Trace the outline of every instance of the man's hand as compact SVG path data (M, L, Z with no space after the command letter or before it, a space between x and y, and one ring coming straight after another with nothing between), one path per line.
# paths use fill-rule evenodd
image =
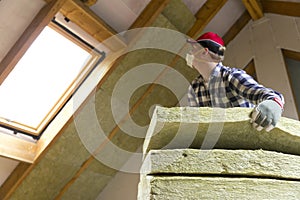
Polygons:
M250 123L252 123L254 128L255 128L259 131L260 131L265 128L267 132L268 132L273 129L279 120L282 114L282 107L276 101L272 100L265 100L257 105L254 109L250 115L251 119Z

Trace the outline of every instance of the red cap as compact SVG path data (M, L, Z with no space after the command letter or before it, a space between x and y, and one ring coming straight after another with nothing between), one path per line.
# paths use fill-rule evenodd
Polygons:
M220 46L224 46L224 42L222 38L217 34L212 32L208 32L203 34L196 40L197 42L204 41L209 41L219 44Z
M213 32L207 32L201 35L201 36L196 39L198 40L192 40L188 39L187 42L192 43L198 43L202 46L209 49L211 51L219 55L223 56L225 51L224 42L222 38L217 34Z

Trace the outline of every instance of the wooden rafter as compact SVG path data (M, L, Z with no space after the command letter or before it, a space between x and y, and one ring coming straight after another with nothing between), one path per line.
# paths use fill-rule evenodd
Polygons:
M110 41L109 39L109 44L105 43L106 47L114 51L116 51L125 47L126 45L122 40L122 39L118 37L116 31L115 31L109 26L98 16L93 12L79 0L68 0L60 10L61 13L70 20L74 23L76 24L87 33L93 37L100 42L102 42L111 37Z
M262 0L261 2L263 9L264 12L267 13L271 13L290 16L300 17L300 2L292 2L268 0Z
M80 0L83 4L87 6L91 6L97 3L98 0ZM43 0L47 3L49 3L53 1L54 0Z
M256 81L257 79L257 78L255 66L254 60L252 59L244 68L243 70L247 72L246 73L253 77Z
M168 4L171 1L169 0L151 0L151 1L142 12L139 16L130 27L129 29L139 28L143 27L147 27L151 25L158 16L164 9Z
M192 28L188 31L187 35L193 38L197 37L203 30L206 26L211 20L219 11L224 5L227 1L228 0L207 0L206 2L199 10L195 15L195 16L197 19Z
M1 133L0 136L0 142L1 140L0 149L0 156L2 156L14 159L25 162L31 163L33 162L35 157L36 145L34 142L30 142L17 137L8 135Z
M257 20L263 17L264 16L263 11L258 1L256 0L243 0L243 2L252 19L255 20Z
M33 42L41 32L45 26L49 23L65 2L65 0L54 0L50 2L50 3L43 7L31 23L26 29L21 36L10 50L3 59L0 64L0 84L2 84L5 79L13 69L18 62L22 57Z
M282 49L282 52L285 57L290 58L295 60L300 61L300 52L297 52L285 49Z
M81 2L82 2L87 6L91 6L97 3L97 0L81 0Z
M159 15L164 9L167 6L170 1L171 0L151 0L132 24L129 28L129 30L136 29L144 27L150 27ZM141 30L135 30L134 33L136 34L131 34L127 35L128 45L129 50L131 46L134 45L137 40L143 35L144 29L139 29Z
M225 45L226 45L238 35L238 34L251 19L251 17L247 11L245 11L241 16L230 28L224 35L223 38Z

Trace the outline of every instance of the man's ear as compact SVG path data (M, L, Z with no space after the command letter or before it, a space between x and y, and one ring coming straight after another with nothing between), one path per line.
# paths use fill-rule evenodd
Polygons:
M205 52L204 50L203 53L204 55L208 55L209 51L208 48L204 48Z

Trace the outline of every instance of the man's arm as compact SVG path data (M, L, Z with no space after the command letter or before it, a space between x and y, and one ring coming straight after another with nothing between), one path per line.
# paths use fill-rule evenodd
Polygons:
M272 130L275 126L279 120L282 114L284 105L284 99L283 95L276 91L265 87L259 84L250 76L243 71L237 71L232 74L232 80L230 80L231 86L238 94L250 102L256 105L256 106L251 114L251 122L253 125L253 127L260 131L265 128L267 132L268 131Z
M197 107L199 106L196 99L196 95L194 90L192 86L190 84L188 91L188 105L192 107Z
M251 103L255 105L257 105L263 101L268 100L279 99L282 104L282 108L284 104L284 99L282 94L270 88L265 87L257 82L249 75L242 70L236 69L231 69L234 71L228 76L229 82L229 87L237 93L237 94Z

